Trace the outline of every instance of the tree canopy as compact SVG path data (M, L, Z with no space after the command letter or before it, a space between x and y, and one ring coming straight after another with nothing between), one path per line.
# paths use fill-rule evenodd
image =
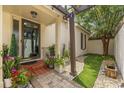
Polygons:
M124 6L119 6L115 5L117 6L112 5L106 6L108 5L104 5L99 6L95 6L86 11L81 13L76 16L77 22L79 24L84 27L91 32L91 36L94 37L103 37L103 36L107 38L108 37L109 37L113 36L115 31L116 31L116 28L121 20L123 19L124 15Z

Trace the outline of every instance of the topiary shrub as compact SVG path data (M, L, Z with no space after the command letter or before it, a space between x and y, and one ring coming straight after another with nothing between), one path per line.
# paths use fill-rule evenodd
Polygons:
M11 45L10 46L9 55L13 56L14 57L18 56L17 55L17 44L15 34L12 34Z

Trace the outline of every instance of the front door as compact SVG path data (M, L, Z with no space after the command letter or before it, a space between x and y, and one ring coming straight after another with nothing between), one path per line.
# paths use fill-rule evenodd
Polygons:
M23 59L35 59L40 57L40 25L31 21L30 21L23 19L22 20L22 53Z

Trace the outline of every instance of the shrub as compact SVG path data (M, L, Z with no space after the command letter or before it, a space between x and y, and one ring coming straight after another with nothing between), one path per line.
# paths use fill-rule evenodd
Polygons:
M9 52L9 55L16 57L17 55L17 50L18 52L17 48L17 45L15 35L16 34L12 34L11 44Z
M68 50L64 50L64 54L63 57L65 58L69 58L70 57L69 52Z

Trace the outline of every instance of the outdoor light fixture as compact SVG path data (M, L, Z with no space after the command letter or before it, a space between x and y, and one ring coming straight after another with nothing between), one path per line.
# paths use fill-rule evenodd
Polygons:
M36 18L37 16L37 12L33 11L30 12L33 18Z

